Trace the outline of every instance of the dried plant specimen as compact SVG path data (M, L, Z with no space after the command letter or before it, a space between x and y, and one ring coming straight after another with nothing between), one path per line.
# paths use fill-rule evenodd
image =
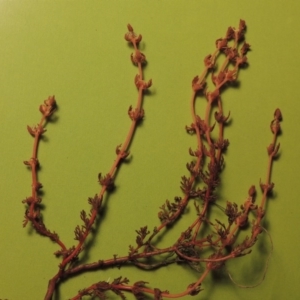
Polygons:
M266 211L266 202L274 186L271 180L271 170L280 145L277 141L282 119L281 111L276 108L270 126L272 137L271 142L267 148L268 164L266 179L260 182L261 197L258 201L256 186L250 185L246 200L240 205L234 202L221 203L217 193L221 180L221 174L224 167L224 153L229 145L229 140L225 138L225 128L231 114L224 112L222 96L223 91L236 83L241 69L248 63L247 56L250 46L245 40L246 22L241 19L237 28L229 27L224 37L216 40L214 52L204 57L204 71L192 79L190 105L192 121L186 128L187 133L195 136L196 144L195 149L190 148L189 153L192 158L186 165L189 174L181 177L180 188L181 194L171 201L167 200L161 206L158 214L159 222L154 228L142 227L136 231L136 240L132 241L128 249L108 259L103 259L90 263L83 263L80 256L87 250L84 246L88 237L96 225L96 221L103 206L103 196L113 190L117 174L117 170L128 157L132 138L139 122L142 122L145 113L142 107L145 91L151 87L153 81L144 79L143 68L147 57L140 51L139 46L143 37L135 33L131 25L128 25L128 31L125 35L125 40L132 45L134 50L130 60L139 69L134 81L138 94L136 106L129 106L128 113L131 123L125 141L116 147L116 157L108 173L98 175L100 191L88 200L90 211L80 211L81 225L77 225L74 231L76 243L68 247L60 238L57 233L47 228L42 217L40 192L42 185L38 180L39 161L37 156L39 143L46 130L46 123L56 111L56 99L51 95L40 107L41 119L37 126L27 128L34 141L31 159L24 162L31 170L32 178L31 195L23 201L26 205L24 226L30 223L37 233L48 238L58 245L58 250L54 253L60 260L58 270L49 281L45 296L47 300L53 299L58 284L82 273L111 267L128 265L147 270L162 268L170 264L188 264L191 268L191 272L199 272L197 281L183 287L180 293L155 288L142 279L132 284L126 276L108 280L102 280L80 289L78 294L69 299L82 299L86 296L95 299L106 299L108 290L124 299L127 292L139 299L145 299L146 295L152 295L154 299L171 298L178 298L188 295L196 295L202 290L204 280L210 272L224 267L227 261L250 254L260 235L264 232L263 221ZM170 227L178 221L188 206L193 206L194 213L189 225L184 231L179 232L176 240L166 247L159 244L160 237L167 234ZM224 215L222 220L211 218L210 210L220 206ZM207 101L203 115L197 114L195 102L199 101ZM122 271L126 274L126 268Z

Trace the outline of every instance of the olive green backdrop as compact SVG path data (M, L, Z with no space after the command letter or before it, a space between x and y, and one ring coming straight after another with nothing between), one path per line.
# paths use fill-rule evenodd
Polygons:
M179 184L181 176L187 174L185 164L190 159L187 148L196 146L195 139L185 133L184 127L191 123L189 104L192 78L202 72L204 56L213 51L215 40L225 34L228 26L237 26L240 18L245 19L248 25L247 38L253 49L248 55L250 66L239 73L240 87L226 91L224 95L225 111L231 111L232 121L225 133L231 143L226 158L226 168L223 175L221 204L228 200L242 203L250 186L265 177L267 161L266 148L270 141L269 123L275 108L280 107L283 114L280 159L275 162L272 180L276 183L274 197L269 201L265 224L272 237L274 248L265 279L262 284L253 289L242 289L234 285L225 275L212 277L205 282L203 291L194 299L262 299L267 300L298 299L300 278L299 205L299 100L299 56L300 2L289 0L250 1L232 0L164 0L42 1L32 0L12 1L0 0L0 140L0 299L18 300L22 299L43 300L48 281L56 272L59 261L53 256L58 247L22 225L24 210L21 200L30 195L30 173L21 162L30 158L33 140L26 131L26 125L35 125L41 117L37 107L50 95L55 95L59 106L56 122L48 123L46 137L41 144L39 155L41 165L40 180L44 186L45 223L50 229L55 230L68 245L73 245L73 229L80 223L79 212L83 209L89 210L86 199L98 192L97 173L107 173L113 161L115 147L123 141L130 123L127 114L128 106L136 102L136 91L133 82L136 71L129 58L132 51L123 39L128 22L143 36L142 49L148 61L144 76L154 79L151 93L145 97L145 120L136 133L131 149L132 157L129 164L124 164L118 174L116 191L110 198L102 221L94 239L95 245L85 259L89 262L127 253L129 244L134 243L137 228L146 225L152 228L158 224L157 213L164 201L180 194ZM56 300L71 298L79 290L94 282L126 275L132 282L139 280L149 281L151 286L176 292L182 290L198 276L187 267L171 266L153 273L126 268L88 273L73 279L60 287ZM262 237L262 242L255 247L253 255L233 261L228 267L240 284L256 284L262 276L270 243L267 237ZM184 228L184 224L171 233L163 244L173 240Z

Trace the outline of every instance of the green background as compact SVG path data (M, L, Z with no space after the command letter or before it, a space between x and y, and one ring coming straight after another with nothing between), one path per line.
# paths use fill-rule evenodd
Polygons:
M232 121L225 134L230 142L222 184L222 202L228 200L242 203L250 186L265 177L267 160L266 147L270 142L269 124L275 108L280 107L283 115L280 158L275 164L272 180L276 183L274 197L269 201L265 224L272 237L274 249L264 283L253 289L241 289L219 275L208 279L203 286L204 291L193 299L298 299L300 275L299 208L299 176L299 62L300 2L295 0L249 1L200 0L58 1L27 0L17 1L0 0L0 181L1 191L0 208L0 299L43 299L48 281L56 272L59 261L53 255L57 246L26 228L22 228L24 209L21 200L30 195L30 173L21 162L30 158L33 140L26 131L26 125L35 125L41 117L37 107L50 95L55 94L59 106L56 122L48 124L46 138L41 144L39 155L41 164L40 181L44 184L45 223L50 229L55 230L68 245L73 245L73 229L80 223L79 212L88 208L86 199L98 192L97 173L107 173L115 157L114 150L124 139L130 124L127 114L128 107L136 102L136 90L132 82L136 72L129 59L131 51L123 38L129 22L143 37L142 49L147 58L146 79L153 78L153 85L144 105L146 115L143 125L139 127L131 148L132 158L129 164L124 164L118 174L116 191L109 199L105 214L95 237L95 245L84 259L89 262L127 253L129 244L134 244L136 229L147 224L151 228L158 224L157 211L164 201L180 194L179 184L181 176L187 174L185 164L190 159L187 149L196 146L196 140L185 133L184 127L191 123L189 105L191 79L202 71L204 56L213 51L215 39L224 36L228 26L237 26L240 18L245 19L248 25L247 38L253 49L249 54L249 68L240 71L240 88L227 90L224 94L224 111L231 111ZM133 282L140 280L149 281L152 286L178 293L199 276L186 267L171 266L153 273L126 268L87 273L72 279L61 286L56 299L68 299L93 282L126 276ZM233 261L228 267L240 284L255 284L263 275L264 263L271 244L265 236L255 248L253 255ZM167 246L185 227L185 218L180 226L161 243ZM191 209L188 215L194 220L194 213Z

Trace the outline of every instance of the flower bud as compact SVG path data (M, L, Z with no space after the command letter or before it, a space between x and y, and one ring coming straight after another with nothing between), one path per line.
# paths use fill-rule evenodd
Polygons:
M207 69L211 69L213 68L215 63L213 58L212 55L208 54L210 55L207 55L204 59L204 63L207 68Z
M274 113L274 118L278 120L279 121L283 120L282 119L282 114L279 108L277 108Z
M277 134L280 130L281 129L279 121L276 119L272 121L270 125L271 132L274 134Z
M245 56L250 49L250 45L248 43L244 42L242 47L240 51L241 55L244 56Z
M250 197L254 197L256 193L256 189L254 185L252 185L249 190L248 193L248 194Z
M55 96L49 96L47 100L44 101L45 105L55 107L56 105Z
M129 32L133 32L133 27L129 24L127 24L127 28Z
M220 38L222 39L217 39L216 41L216 45L217 49L221 50L225 48L227 48L227 39L224 39Z
M203 90L206 84L206 82L204 80L200 82L199 79L199 78L197 75L192 81L192 88L195 92Z

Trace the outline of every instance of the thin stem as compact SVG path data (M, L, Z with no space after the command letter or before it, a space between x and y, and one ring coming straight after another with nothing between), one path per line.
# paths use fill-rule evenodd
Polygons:
M70 262L75 259L82 250L85 242L90 233L93 226L97 217L99 209L101 208L103 198L108 189L107 185L103 184L98 194L98 199L100 199L100 202L97 208L93 208L87 225L86 224L85 229L77 245L68 256L63 259L59 267L61 267L57 273L53 278L49 280L48 288L44 300L51 300L57 283L59 282L65 272L65 269ZM132 121L128 133L122 146L119 150L116 158L108 174L110 178L114 179L116 171L124 157L124 154L127 152L134 135L138 121L143 117L142 112L143 91L147 88L143 82L143 72L142 63L140 60L137 65L139 72L138 82L135 83L138 87L138 97L136 105L134 111L135 115L131 117ZM131 41L134 47L136 53L141 54L138 49L135 39L132 39ZM152 84L148 84L149 87Z

